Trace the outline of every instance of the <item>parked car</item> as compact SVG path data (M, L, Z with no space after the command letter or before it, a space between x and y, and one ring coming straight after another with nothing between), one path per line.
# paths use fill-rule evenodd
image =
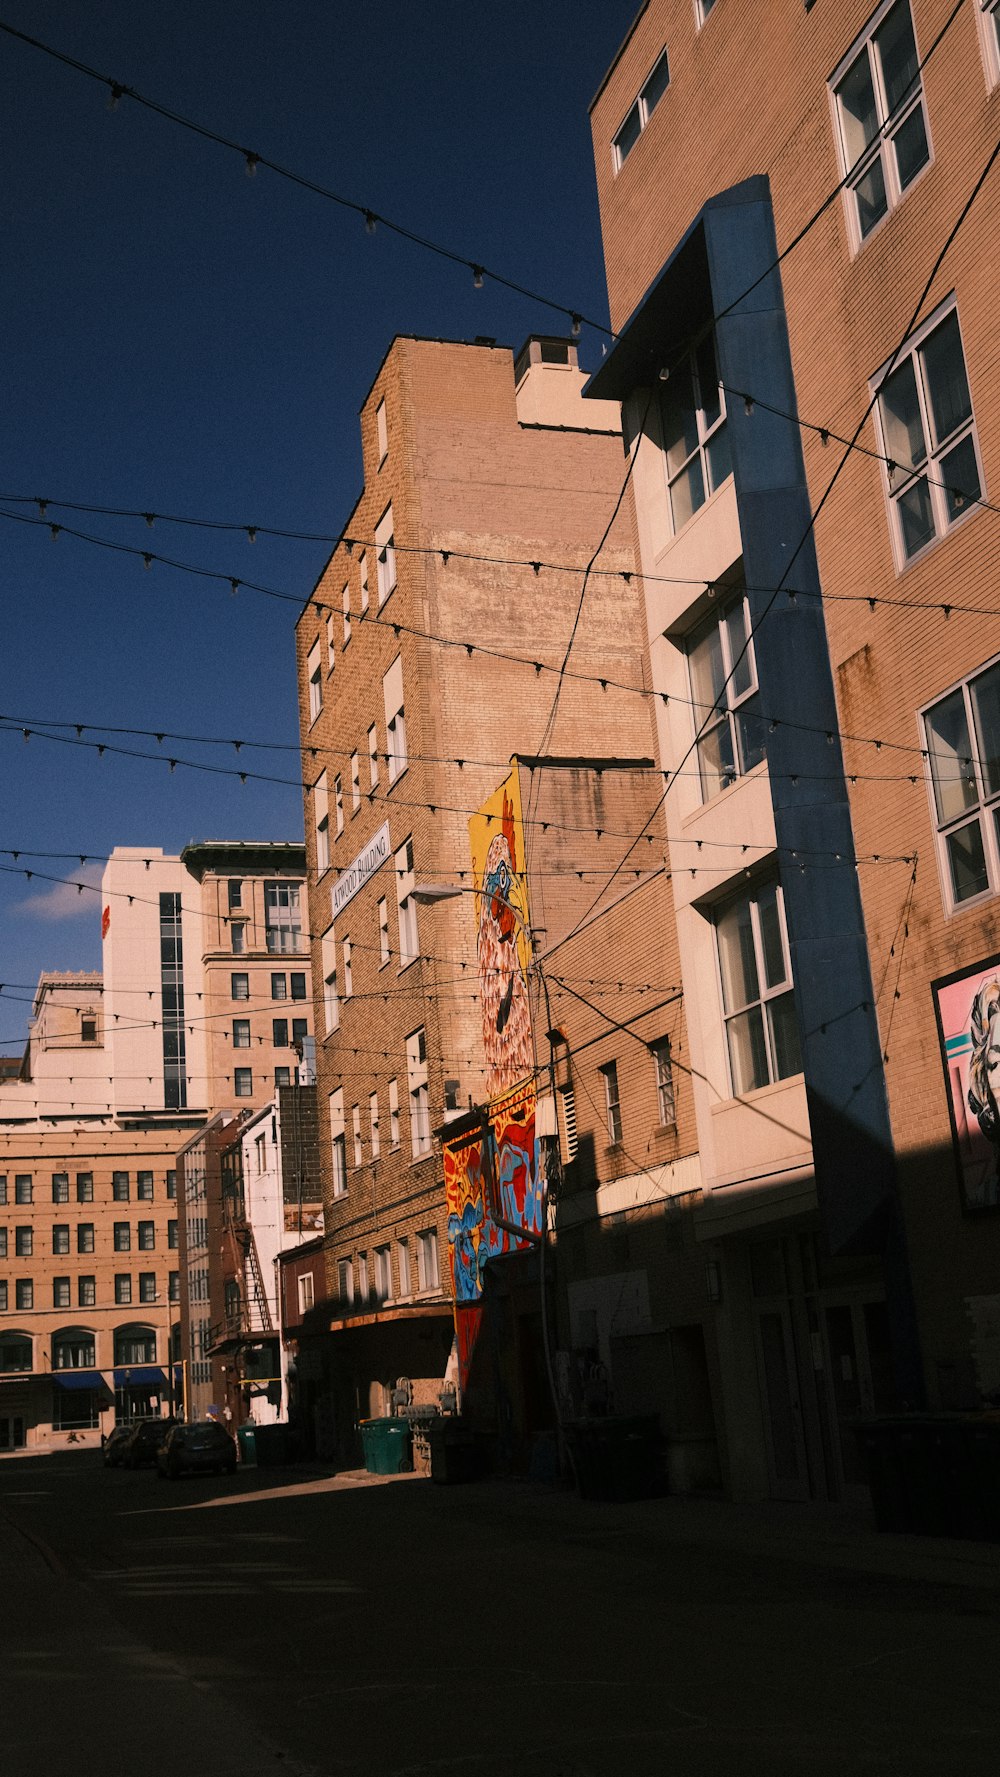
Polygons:
M124 1423L115 1426L102 1443L102 1457L104 1466L120 1466L124 1459L125 1447L134 1429L132 1423Z
M219 1423L213 1420L173 1426L157 1456L157 1465L160 1475L174 1480L184 1473L205 1472L217 1470L233 1474L236 1468L237 1452L234 1440Z
M124 1466L134 1469L141 1466L155 1464L158 1451L174 1421L158 1418L139 1420L133 1427L124 1447L122 1461Z

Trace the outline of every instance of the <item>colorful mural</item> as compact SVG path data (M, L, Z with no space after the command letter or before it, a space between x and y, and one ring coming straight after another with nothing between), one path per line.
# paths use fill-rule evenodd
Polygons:
M517 767L470 820L470 836L478 922L477 947L487 1074L486 1093L490 1101L533 1073L534 1064L527 974L531 958L524 835Z
M965 1207L972 1210L1000 1208L1000 957L995 956L932 984L943 1059L949 1090L949 1106Z
M530 1080L488 1106L488 1123L469 1126L467 1120L459 1134L444 1140L444 1171L454 1298L459 1303L478 1300L482 1293L482 1272L489 1259L528 1245L528 1237L542 1233L543 1198L538 1141L535 1134L535 1086Z

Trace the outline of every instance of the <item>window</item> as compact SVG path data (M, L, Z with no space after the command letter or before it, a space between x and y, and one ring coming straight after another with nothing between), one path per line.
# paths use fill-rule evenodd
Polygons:
M396 564L392 508L391 503L375 528L376 562L378 601L380 609L397 585Z
M363 1163L363 1149L361 1127L361 1113L359 1104L355 1104L352 1108L352 1127L354 1162L355 1167L360 1167Z
M7 1201L7 1175L0 1175L0 1204L6 1205Z
M392 1284L390 1246L384 1245L376 1248L374 1253L375 1265L375 1291L376 1299L380 1302L386 1301L391 1294Z
M247 973L241 973L233 972L231 976L231 998L235 1001L249 1001L249 977Z
M92 1016L81 1016L81 1043L93 1044L97 1042L97 1019Z
M438 1244L437 1230L430 1229L421 1232L416 1236L418 1279L418 1291L425 1292L439 1288L440 1282Z
M618 171L647 124L652 113L669 84L669 68L667 52L665 48L659 57L638 96L613 139L613 157L615 170Z
M156 1279L156 1272L139 1272L139 1302L144 1303L153 1303L157 1300Z
M335 621L332 613L326 616L326 649L328 674L335 670L336 660Z
M114 1171L112 1181L112 1192L113 1200L117 1202L128 1202L130 1195L130 1180L128 1171Z
M343 1089L339 1088L329 1095L329 1108L332 1157L332 1180L333 1196L343 1195L347 1189L346 1147L345 1132Z
M388 910L387 902L384 898L379 900L377 905L379 933L379 945L380 967L384 967L390 961L391 953L390 948Z
M1000 892L1000 659L956 688L925 712L923 720L934 812L942 863L950 902L957 906L983 894Z
M52 1370L57 1371L73 1369L90 1369L95 1366L96 1356L95 1340L93 1334L82 1329L72 1329L52 1336Z
M358 1297L361 1303L367 1306L370 1299L370 1289L368 1259L367 1251L358 1252Z
M309 711L310 723L314 722L321 713L323 705L322 672L320 658L320 644L318 639L309 650L307 658L307 668Z
M58 1173L52 1175L52 1203L68 1203L70 1199L69 1182L69 1173Z
M180 1275L179 1271L170 1271L168 1275L168 1301L172 1304L180 1303Z
M356 815L360 808L361 803L359 754L356 752L351 755L350 765L351 769L352 815Z
M137 1200L142 1201L152 1201L154 1196L153 1175L151 1171L139 1171L137 1175Z
M897 558L902 566L964 515L980 497L982 488L976 435L957 313L953 305L941 319L939 311L917 335L884 380L874 379L878 387L877 414L891 509Z
M0 1280L0 1312L8 1312L8 1285L6 1280ZM0 1370L4 1368L2 1348L0 1349Z
M410 1257L408 1240L402 1239L396 1242L396 1255L398 1286L398 1297L403 1298L408 1297L411 1293Z
M697 22L699 27L703 25L711 12L716 0L696 0L696 8Z
M334 799L336 832L338 836L344 832L344 805L341 775L337 774L334 779Z
M91 1275L79 1275L77 1280L78 1286L77 1294L79 1307L92 1307L96 1305L96 1278Z
M233 954L244 954L246 950L246 922L238 921L230 923L231 946Z
M18 1310L32 1310L34 1305L33 1292L33 1279L22 1279L15 1282L15 1305Z
M317 873L322 875L330 866L329 802L328 774L324 771L318 778L314 787L314 813L316 844L316 863Z
M116 1366L124 1366L154 1364L156 1360L156 1336L152 1329L142 1326L128 1326L116 1330L114 1337L114 1362Z
M308 1018L294 1018L291 1024L291 1040L293 1046L303 1044L308 1035Z
M369 608L369 581L367 553L363 552L359 559L360 611L362 615L366 614Z
M19 1257L28 1257L33 1255L33 1227L22 1225L15 1228L15 1254Z
M70 1224L54 1224L52 1230L52 1252L56 1255L67 1255L70 1251Z
M368 731L369 786L370 792L375 792L379 783L379 766L377 729L376 725L372 725Z
M30 1372L32 1368L33 1354L31 1337L16 1333L0 1333L0 1373Z
M338 1295L342 1306L346 1308L353 1306L354 1293L353 1288L353 1268L350 1259L338 1261L337 1269L338 1277Z
M718 916L716 923L724 1008L733 1092L736 1096L798 1073L801 1065L781 890L777 882L769 882L742 895Z
M348 583L344 585L342 593L343 633L343 642L345 649L350 641L351 633L350 588Z
M400 1121L399 1112L398 1081L394 1078L388 1084L389 1115L390 1123L390 1147L394 1149L400 1145Z
M272 1037L273 1047L288 1047L288 1019L283 1018L272 1020Z
M8 1253L8 1235L6 1227L0 1227L0 1258L6 1258Z
M300 1315L303 1315L313 1308L315 1299L314 1290L314 1275L312 1271L298 1275L296 1280L297 1284L298 1310Z
M95 1252L95 1224L79 1223L77 1227L77 1252L82 1254Z
M416 902L413 896L415 882L412 838L408 838L395 855L399 940L399 969L404 969L419 957Z
M276 1067L274 1071L274 1085L277 1087L287 1087L291 1085L291 1070L288 1065Z
M266 939L268 953L293 953L301 950L301 930L300 883L292 881L273 881L264 883Z
M166 1173L166 1196L168 1200L176 1200L177 1192L177 1177L175 1169L168 1169Z
M15 1205L27 1205L33 1202L33 1184L32 1175L15 1175Z
M115 1304L120 1305L129 1305L132 1300L132 1283L131 1274L120 1274L115 1274Z
M247 1049L251 1048L250 1024L249 1020L238 1019L233 1021L232 1028L232 1041L234 1049Z
M903 194L930 156L920 72L908 0L886 1L835 73L831 83L837 122L841 162L847 182L846 198L852 233L859 244Z
M153 1221L139 1221L138 1226L138 1250L148 1251L155 1250L155 1225Z
M235 1068L234 1073L234 1091L236 1097L251 1097L253 1093L252 1072L251 1068Z
M377 1091L369 1094L369 1110L371 1153L372 1161L377 1160L380 1156L379 1102Z
M622 1138L622 1125L617 1068L616 1061L611 1061L600 1069L603 1078L605 1091L606 1114L609 1140L612 1145L620 1145Z
M687 648L702 800L707 801L758 764L765 756L764 727L760 714L749 610L745 594L741 592L731 604L711 616L695 631Z
M410 1113L411 1145L412 1155L416 1158L429 1152L431 1143L425 1033L422 1026L406 1039L407 1072Z
M669 1038L663 1038L652 1045L651 1051L653 1059L659 1121L661 1126L670 1126L676 1123L676 1112L675 1093L672 1070L671 1044Z
M710 331L671 373L660 394L660 419L672 526L676 534L731 473L724 393L720 386L714 336Z
M114 1250L119 1252L131 1250L131 1231L129 1222L114 1222L113 1240Z
M178 1232L178 1225L177 1221L172 1219L168 1221L167 1227L168 1239L168 1248L177 1249L179 1245Z
M990 84L994 85L1000 82L1000 0L980 0L981 13L980 20L982 28L987 69Z
M285 1000L287 996L287 979L284 973L271 973L271 996L273 1000Z
M230 910L239 909L243 904L243 884L242 879L228 879L228 906Z
M321 941L321 963L323 975L323 990L325 1034L329 1035L339 1027L339 999L337 983L337 943L334 925L323 934Z
M383 699L387 738L387 768L388 782L390 787L407 767L407 750L403 687L402 659L399 655L383 678Z
M306 977L305 972L292 972L290 978L291 1000L296 1001L303 1001L307 1000Z
M378 403L376 411L376 428L378 459L378 465L380 468L386 459L388 452L388 441L385 403L384 399Z
M76 1174L76 1197L78 1203L93 1202L93 1174L89 1172L82 1172Z
M343 965L343 991L345 1000L351 998L353 994L352 955L352 943L350 938L345 936L342 943Z

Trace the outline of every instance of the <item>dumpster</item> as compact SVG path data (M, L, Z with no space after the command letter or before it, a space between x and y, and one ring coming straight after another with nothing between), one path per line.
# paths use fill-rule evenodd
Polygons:
M443 1416L430 1422L428 1429L432 1482L439 1484L465 1483L475 1479L479 1471L478 1453L472 1428L458 1416Z
M655 1415L628 1416L614 1415L581 1419L567 1423L565 1430L567 1449L580 1496L586 1499L622 1502L652 1496L662 1491L658 1460L659 1426Z
M248 1422L239 1426L237 1430L237 1439L240 1461L246 1466L257 1466L257 1459L256 1440L257 1428L253 1422Z
M858 1423L855 1431L866 1460L876 1526L879 1530L979 1540L1000 1540L1000 1414L992 1413L902 1414Z
M258 1466L263 1467L279 1466L289 1461L289 1427L285 1424L258 1425L255 1430L256 1458Z

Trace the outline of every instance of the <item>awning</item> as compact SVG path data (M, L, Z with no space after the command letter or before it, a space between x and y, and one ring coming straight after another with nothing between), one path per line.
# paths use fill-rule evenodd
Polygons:
M52 1381L60 1388L70 1390L90 1390L105 1387L104 1377L100 1371L95 1369L65 1369L52 1371Z
M114 1369L114 1382L116 1389L129 1386L155 1388L166 1386L167 1379L163 1370L156 1366L119 1366Z

